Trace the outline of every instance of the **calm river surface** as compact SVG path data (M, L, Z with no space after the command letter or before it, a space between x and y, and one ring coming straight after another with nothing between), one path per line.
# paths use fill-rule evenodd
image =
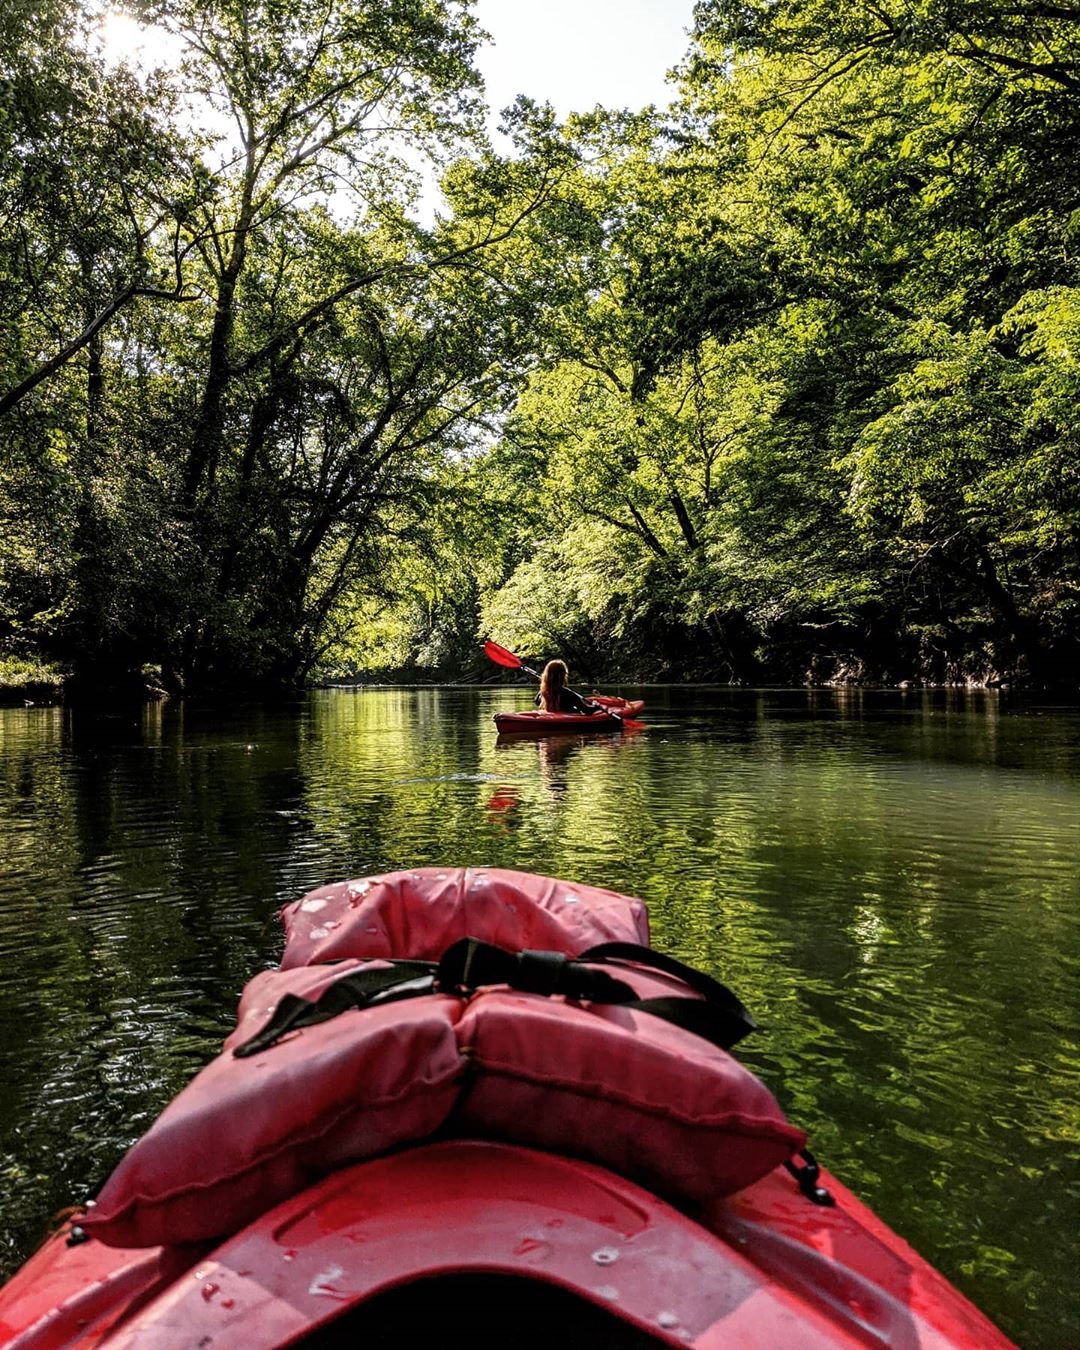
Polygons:
M7 1271L31 1249L51 1212L81 1197L221 1042L245 979L280 955L275 909L325 881L421 864L499 864L612 887L649 901L655 944L718 975L739 993L763 1027L738 1053L770 1083L821 1159L1026 1348L1080 1345L1080 709L1015 705L992 695L622 688L647 698L648 730L625 737L496 743L492 710L530 704L527 688L332 690L289 708L215 713L172 704L98 720L60 709L0 709L0 1256Z

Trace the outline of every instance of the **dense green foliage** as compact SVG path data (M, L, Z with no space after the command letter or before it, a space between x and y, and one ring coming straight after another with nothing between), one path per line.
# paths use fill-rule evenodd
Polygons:
M90 690L158 666L167 687L292 687L315 674L377 667L450 674L470 669L479 631L536 656L560 651L583 673L798 681L832 679L1073 681L1080 652L1080 289L1079 6L703 0L671 108L553 119L525 102L509 113L515 150L501 158L485 143L468 0L274 4L274 0L146 0L138 14L176 35L184 63L142 79L93 56L77 0L18 0L0 54L0 656L59 660ZM447 212L422 227L413 202L418 154L442 166Z

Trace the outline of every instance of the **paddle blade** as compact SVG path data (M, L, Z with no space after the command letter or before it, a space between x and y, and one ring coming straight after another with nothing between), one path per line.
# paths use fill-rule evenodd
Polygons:
M521 659L506 649L491 641L485 641L483 649L485 653L493 662L510 669L519 669L523 667L523 663Z

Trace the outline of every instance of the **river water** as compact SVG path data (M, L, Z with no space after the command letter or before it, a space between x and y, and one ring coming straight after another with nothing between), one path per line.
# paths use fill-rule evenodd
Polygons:
M8 1271L32 1248L50 1214L82 1196L221 1042L245 979L280 955L276 908L325 881L420 864L509 866L612 887L649 901L655 945L712 972L738 991L762 1027L738 1052L770 1084L819 1157L1025 1347L1076 1347L1080 1333L1080 709L1016 704L984 694L654 688L618 691L648 698L641 734L499 743L490 718L494 709L530 705L530 689L332 689L285 709L214 712L167 703L109 719L39 708L0 710L0 1258Z

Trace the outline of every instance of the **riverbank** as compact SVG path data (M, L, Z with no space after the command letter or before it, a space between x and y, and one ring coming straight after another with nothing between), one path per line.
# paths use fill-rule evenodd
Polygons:
M65 672L58 667L38 661L15 658L0 659L0 706L55 704L62 701L66 677Z
M657 678L636 673L606 671L577 682L584 686L651 685L696 687L842 689L920 691L972 690L1080 696L1080 684L1076 680L1050 685L1034 685L1025 678L996 675L959 677L951 679L907 678L892 681L847 667L837 671L812 672L791 681L764 678L750 685L745 681L706 677L699 672L685 672L682 677ZM71 674L56 664L30 658L0 658L0 706L54 705L75 700L93 705L100 697L108 701L117 696L155 702L168 697L158 666L145 666L123 683L76 689ZM437 670L409 667L337 674L314 680L311 687L321 689L369 687L428 688L482 687L508 683L504 672L485 669Z

